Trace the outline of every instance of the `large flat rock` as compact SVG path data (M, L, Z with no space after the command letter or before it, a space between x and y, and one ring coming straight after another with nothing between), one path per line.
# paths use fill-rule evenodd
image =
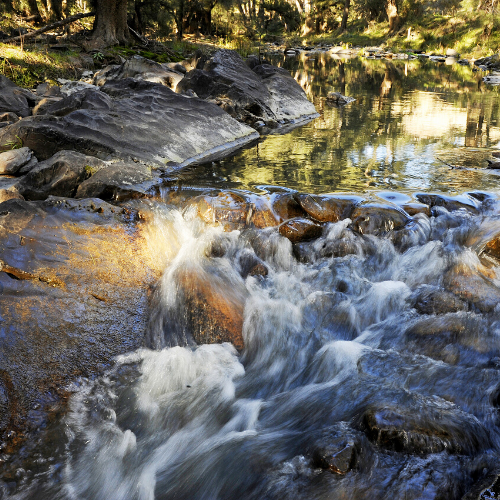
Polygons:
M105 159L117 158L138 160L152 165L179 167L195 161L206 160L221 156L257 138L258 134L251 128L235 120L216 105L199 99L184 97L159 84L131 79L124 79L105 84L101 90L87 89L79 91L48 107L44 115L28 117L0 131L0 145L16 140L33 150L39 160L45 160L61 150L74 150L84 154Z
M150 245L149 223L137 219L132 211L116 207L97 199L75 200L51 197L47 201L29 202L22 200L9 200L0 205L0 435L10 437L3 452L8 452L25 433L44 426L54 403L65 397L65 385L80 376L91 376L104 368L115 355L136 349L142 345L147 324L148 287L157 281L165 263L156 259L155 248ZM4 434L7 429L15 433Z

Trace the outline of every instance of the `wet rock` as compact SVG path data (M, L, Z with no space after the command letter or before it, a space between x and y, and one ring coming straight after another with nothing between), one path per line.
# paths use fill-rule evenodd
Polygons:
M232 115L239 120L252 124L262 119L266 124L288 122L311 117L317 114L313 104L308 101L305 93L286 70L266 64L257 65L252 70L247 66L242 58L235 51L225 50L219 50L203 65L203 69L195 69L187 73L177 87L177 92L185 92L190 89L203 99L214 99L223 98L227 100L233 110Z
M249 224L252 213L252 205L241 195L228 191L224 191L215 196L203 196L197 197L190 201L189 205L195 207L200 218L209 224L220 224L227 230L241 229Z
M31 150L26 147L22 147L22 148L11 150L0 154L0 175L14 175L26 164L32 159L33 154Z
M61 151L47 160L39 163L18 181L16 188L23 197L30 200L45 200L49 195L58 196L74 196L78 187L84 180L90 176L92 169L102 168L105 163L96 158L87 156L73 151Z
M106 201L121 201L148 196L154 184L154 177L151 171L151 168L139 163L133 163L117 162L103 168L101 161L98 167L89 167L89 163L86 164L84 169L88 178L79 184L75 194L75 198L100 198ZM89 171L93 168L99 168L98 171L89 177ZM100 161L95 159L94 164Z
M492 312L500 301L500 289L489 279L481 275L474 272L468 267L461 265L457 265L447 272L444 278L444 284L447 289L462 299L472 304L483 312Z
M184 297L186 321L190 332L197 344L230 342L240 351L244 346L242 333L243 325L243 312L247 293L243 283L238 286L230 285L219 277L201 270L183 269L178 272L177 279L180 292Z
M296 198L295 194L289 193L278 193L273 195L271 200L272 208L273 213L275 214L280 222L286 221L286 220L297 217L304 217L306 214L300 205Z
M336 222L350 217L355 207L364 200L360 196L348 195L322 196L306 194L298 194L296 197L302 209L310 216L314 219L321 222Z
M328 105L329 104L335 106L343 106L350 103L355 101L356 99L354 98L345 96L338 92L328 92L326 100Z
M500 471L491 472L481 479L463 496L461 500L496 500L500 499Z
M183 165L196 160L214 158L237 148L259 136L254 130L235 121L217 106L197 100L185 98L158 84L129 79L108 83L100 90L84 90L66 98L51 107L48 115L27 118L0 131L0 144L20 140L42 160L49 158L60 150L75 150L81 153L104 158L111 157L127 160L131 158L160 166L171 165Z
M23 200L25 198L17 191L16 187L12 185L8 187L0 187L0 203L4 203L2 202L13 199L19 199Z
M143 235L144 223L138 224L120 210L99 200L68 200L57 198L42 202L10 200L0 204L0 281L2 292L0 296L0 314L2 318L2 341L0 345L0 399L4 399L7 386L8 417L1 416L0 435L11 428L15 419L15 430L25 433L45 425L48 409L67 395L66 385L78 377L95 375L109 365L114 356L139 348L143 343L147 320L148 289L159 277L162 270L151 257L152 250ZM35 404L41 407L35 417L31 410Z
M494 54L494 55L478 59L474 61L474 65L484 67L488 70L500 70L500 55L498 54Z
M458 298L455 294L438 288L426 285L423 285L412 294L412 300L417 311L422 314L445 314L451 312L466 311L468 308L467 303Z
M439 453L443 451L460 454L471 454L488 446L489 439L486 432L474 418L460 411L452 406L428 401L421 403L419 408L397 406L389 404L385 405L377 405L368 409L362 417L362 427L370 440L385 449L401 452L419 454Z
M249 276L267 276L269 271L267 267L264 262L260 259L252 252L246 252L239 256L238 262L240 269L240 274L244 279Z
M431 215L430 207L427 205L423 203L413 202L408 202L401 205L401 208L412 217L420 213L424 214L430 217Z
M312 459L315 467L326 469L333 473L344 475L356 466L357 453L356 448L353 442L348 442L343 448L338 446L332 445L323 448L319 448L314 451Z
M359 205L355 208L351 216L353 230L359 233L364 234L381 235L404 228L407 223L411 221L411 217L403 210L396 207L374 202L370 202Z
M442 207L451 212L456 210L465 209L473 214L477 214L480 206L480 204L477 200L466 194L454 196L449 196L438 194L419 193L415 195L418 201L431 207Z
M260 229L277 226L280 222L280 217L273 211L270 200L263 198L259 197L258 199L252 200L253 204L253 208L251 216L251 222L255 227Z
M456 58L460 57L460 55L458 51L454 49L448 48L447 50L446 48L446 53L445 53L447 57L451 57Z
M310 220L302 218L294 218L284 222L279 227L279 233L293 243L297 243L318 238L322 233L322 226Z
M31 113L31 108L39 99L36 95L27 90L20 88L4 76L0 74L0 113L13 113L20 117L28 117Z

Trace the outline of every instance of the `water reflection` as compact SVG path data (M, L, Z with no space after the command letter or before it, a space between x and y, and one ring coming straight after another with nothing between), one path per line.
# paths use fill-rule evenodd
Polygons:
M496 173L485 169L491 148L500 147L499 104L499 89L483 85L481 73L474 73L472 68L423 60L370 60L358 58L340 61L325 52L291 58L274 58L273 63L287 68L314 103L321 116L312 122L285 135L271 135L261 140L258 145L241 151L233 157L208 166L195 167L183 173L181 183L251 189L263 184L284 186L310 192L359 191L382 188L402 191L427 190L446 192L459 192L470 189L496 189L498 182ZM355 102L342 108L328 107L326 97L331 90L356 98Z

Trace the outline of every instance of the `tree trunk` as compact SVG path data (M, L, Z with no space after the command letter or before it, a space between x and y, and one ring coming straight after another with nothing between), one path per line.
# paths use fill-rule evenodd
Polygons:
M179 0L179 7L177 12L175 18L177 29L177 38L180 42L181 41L183 37L183 29L184 7L184 0Z
M345 0L343 14L340 28L342 32L343 31L346 30L350 6L350 1L352 0Z
M51 0L49 10L50 8L50 13L52 18L59 20L63 18L63 11L62 0Z
M121 44L128 45L130 38L127 22L127 0L97 0L96 5L96 19L94 25L94 31L90 45L92 48L103 48L112 45Z
M389 23L389 30L392 32L397 30L399 26L399 21L400 21L397 9L396 0L387 0L386 8L386 12L388 17Z
M36 19L40 20L42 18L41 17L36 0L28 0L29 17L30 16L36 16Z

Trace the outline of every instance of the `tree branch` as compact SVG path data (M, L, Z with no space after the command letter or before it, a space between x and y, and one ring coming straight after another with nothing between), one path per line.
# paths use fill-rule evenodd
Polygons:
M95 11L90 13L82 13L71 16L59 21L55 22L33 32L27 34L9 38L1 41L3 43L8 43L22 41L27 39L32 38L38 35L56 28L66 25L83 18L95 16Z

